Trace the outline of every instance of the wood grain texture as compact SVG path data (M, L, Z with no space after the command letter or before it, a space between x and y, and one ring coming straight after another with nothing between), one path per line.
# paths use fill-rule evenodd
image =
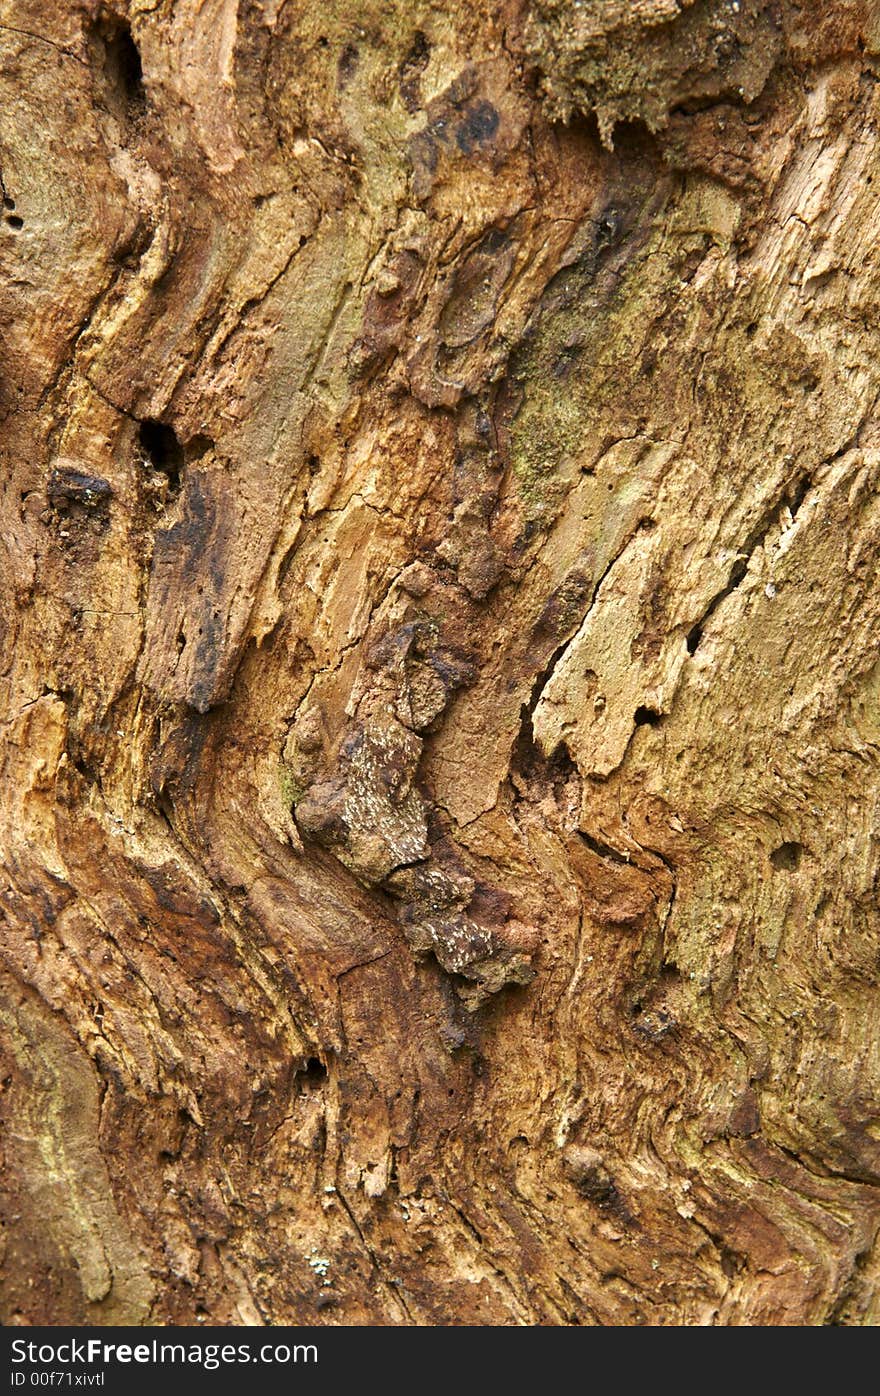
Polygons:
M872 0L509 0L504 4L368 0L3 0L0 4L0 548L2 1317L3 1323L868 1324L880 1319L880 1052L877 1023L880 766L880 171L879 12Z

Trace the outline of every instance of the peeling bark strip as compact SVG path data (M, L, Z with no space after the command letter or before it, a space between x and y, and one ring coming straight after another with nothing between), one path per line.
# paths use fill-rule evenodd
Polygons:
M2 849L2 1321L6 1323L868 1323L880 1321L880 1062L876 1038L880 867L880 345L878 8L867 0L545 0L488 4L8 0L0 6Z

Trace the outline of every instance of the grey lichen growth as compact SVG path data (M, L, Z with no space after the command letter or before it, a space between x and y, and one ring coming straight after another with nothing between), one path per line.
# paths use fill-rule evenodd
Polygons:
M316 781L295 809L300 832L331 847L342 862L369 884L381 881L396 868L421 860L428 855L425 805L412 786L422 743L392 717L383 726L355 727L345 741L339 756L339 774L334 778Z
M443 642L440 621L414 608L411 597L425 594L430 580L409 569L397 608L364 647L365 658L348 709L353 715L335 740L319 707L311 703L295 720L285 753L288 788L300 793L294 802L296 826L304 838L323 845L366 886L377 887L392 896L403 929L416 955L432 954L448 972L460 978L459 992L470 1008L509 983L527 983L531 977L528 931L509 919L505 895L479 887L441 831L439 816L417 785L425 732L440 717L454 691L474 676L471 661Z
M568 121L576 112L596 114L603 142L611 148L616 123L641 119L653 130L663 129L673 108L685 102L731 94L748 103L761 92L786 43L775 7L752 0L716 0L708 5L685 0L540 0L530 8L526 29L526 46L541 75L541 89L550 115Z

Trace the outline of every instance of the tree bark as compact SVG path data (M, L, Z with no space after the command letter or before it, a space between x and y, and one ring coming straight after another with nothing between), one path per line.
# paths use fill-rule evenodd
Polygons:
M880 1320L880 1056L877 1027L880 746L880 341L878 9L870 0L400 0L5 0L0 4L2 727L2 1320L6 1323L705 1324L871 1323Z

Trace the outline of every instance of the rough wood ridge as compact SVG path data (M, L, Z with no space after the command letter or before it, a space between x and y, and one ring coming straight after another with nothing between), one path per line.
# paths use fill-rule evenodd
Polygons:
M872 0L107 0L0 0L0 559L0 929L3 1323L855 1324L880 1320L880 1041L878 1037L880 746L880 12Z

